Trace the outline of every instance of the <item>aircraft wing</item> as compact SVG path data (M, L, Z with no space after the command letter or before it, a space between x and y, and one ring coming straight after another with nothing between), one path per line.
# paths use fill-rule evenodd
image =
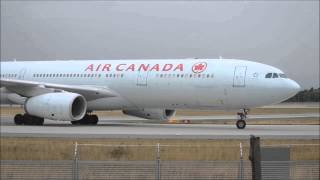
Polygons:
M117 96L116 93L111 90L107 87L93 86L81 86L57 84L40 82L22 80L10 79L2 79L1 77L0 82L0 87L4 87L10 91L19 94L20 96L27 97L31 97L39 95L48 93L61 92L69 92L76 93L80 94L85 97L87 101L108 97L113 97Z

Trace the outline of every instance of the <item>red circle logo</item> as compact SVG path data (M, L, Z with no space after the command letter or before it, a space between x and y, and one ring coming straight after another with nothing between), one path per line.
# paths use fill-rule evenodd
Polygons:
M194 64L192 67L192 71L195 73L200 73L206 70L207 66L207 63L205 62L201 62Z

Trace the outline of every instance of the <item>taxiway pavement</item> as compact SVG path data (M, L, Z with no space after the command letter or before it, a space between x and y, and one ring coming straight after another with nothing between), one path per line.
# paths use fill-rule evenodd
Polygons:
M319 139L319 125L249 125L244 129L241 130L236 128L235 125L224 125L202 124L158 124L136 123L121 123L110 122L92 126L75 126L68 124L53 124L41 126L23 126L9 125L1 126L1 137L55 137L78 138L137 138L178 139L182 138L185 139L248 139L250 135L260 136L261 138L268 139Z

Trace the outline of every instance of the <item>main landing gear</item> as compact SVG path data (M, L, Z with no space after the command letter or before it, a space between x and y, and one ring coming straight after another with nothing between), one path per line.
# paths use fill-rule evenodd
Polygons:
M74 125L96 125L98 123L98 119L99 120L97 115L93 114L87 114L80 120L76 121L72 121L70 122Z
M44 121L44 118L42 118L30 115L25 113L26 114L19 114L15 115L14 120L15 124L18 125L43 125Z
M237 128L240 129L244 129L246 126L246 121L245 121L247 118L247 116L249 109L243 109L242 112L238 112L237 115L238 115L238 119L236 123Z

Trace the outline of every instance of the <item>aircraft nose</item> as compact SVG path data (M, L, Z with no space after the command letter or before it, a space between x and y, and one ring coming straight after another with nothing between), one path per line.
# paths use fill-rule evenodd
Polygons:
M301 86L296 82L295 81L290 79L289 86L291 94L294 95L300 91L301 90Z

